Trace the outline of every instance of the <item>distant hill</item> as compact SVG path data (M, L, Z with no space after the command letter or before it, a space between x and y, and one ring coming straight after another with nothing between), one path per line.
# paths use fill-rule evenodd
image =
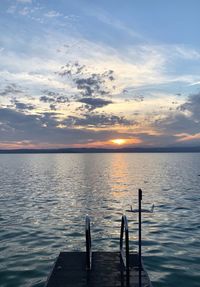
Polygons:
M18 149L0 150L0 154L15 154L36 153L169 153L196 152L200 152L200 146L195 146L197 147L157 147L147 148L149 147L143 148L138 147L134 148L119 148L115 149L97 148L71 148L51 149Z

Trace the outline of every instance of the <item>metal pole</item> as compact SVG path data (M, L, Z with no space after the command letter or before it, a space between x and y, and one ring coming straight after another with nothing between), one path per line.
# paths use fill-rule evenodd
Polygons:
M139 207L138 205L139 214L138 212L139 218L138 217L139 225L139 287L143 286L142 285L141 279L142 263L141 252L142 252L141 248L142 250L141 235L141 207L142 195L142 191L140 188L138 191L138 203Z
M85 227L86 243L86 266L87 270L90 270L91 268L91 241L90 224L90 220L89 216L86 216Z

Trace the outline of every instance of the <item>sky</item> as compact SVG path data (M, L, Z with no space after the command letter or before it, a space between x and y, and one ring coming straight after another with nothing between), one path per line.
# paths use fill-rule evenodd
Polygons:
M0 149L27 148L100 147L108 148L122 147L149 147L200 146L200 39L199 35L200 25L199 18L200 0L171 0L167 1L157 0L105 0L57 0L0 0Z

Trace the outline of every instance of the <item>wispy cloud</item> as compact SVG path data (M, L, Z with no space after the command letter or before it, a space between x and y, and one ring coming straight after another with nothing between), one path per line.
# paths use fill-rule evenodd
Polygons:
M118 19L114 17L106 11L101 8L97 6L95 6L95 9L90 7L89 9L87 6L87 11L85 8L85 13L88 15L95 17L99 21L113 28L126 34L130 37L145 41L146 41L144 37L139 33L126 25L121 21Z
M54 10L52 10L47 12L43 15L46 17L51 18L62 16L62 14Z
M32 0L16 0L16 2L26 4L31 4L32 2Z
M200 60L200 51L199 51L196 49L189 47L187 47L183 45L181 45L177 46L179 45L175 46L175 50L179 56L185 58L183 59L194 60Z
M10 14L14 14L15 13L17 9L16 5L12 5L8 7L6 12Z
M24 16L29 14L31 11L28 7L24 7L23 9L19 10L19 14L24 15Z
M182 134L178 134L176 135L178 139L177 138L177 142L186 142L195 143L199 144L200 142L200 133L194 134L190 134L184 133Z

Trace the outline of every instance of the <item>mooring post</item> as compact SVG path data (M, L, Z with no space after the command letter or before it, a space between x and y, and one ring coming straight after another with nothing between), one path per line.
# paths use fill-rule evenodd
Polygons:
M142 259L141 254L142 250L140 249L142 249L141 236L141 207L142 195L142 191L140 188L138 191L138 206L139 204L138 208L139 212L138 213L139 231L139 287L143 286L142 285L141 279L142 263Z

